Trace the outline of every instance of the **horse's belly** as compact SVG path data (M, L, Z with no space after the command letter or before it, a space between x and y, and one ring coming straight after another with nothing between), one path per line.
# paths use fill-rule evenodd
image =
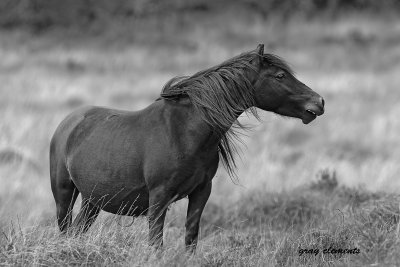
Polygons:
M119 142L107 140L101 135L96 136L82 143L74 152L69 155L68 163L68 167L72 180L84 198L88 199L94 204L100 207L107 212L124 215L140 215L147 212L149 200L148 191L141 169L141 154L137 152L139 145L130 147L130 149ZM119 140L123 138L115 138Z
M130 193L120 198L110 199L108 203L101 208L108 212L121 215L125 215L136 216L143 215L147 214L149 203L149 195L147 191L143 190L137 190Z
M131 187L109 188L105 191L102 185L97 184L92 191L86 190L81 191L82 196L87 199L89 199L91 203L99 207L103 210L112 213L122 215L126 215L137 216L146 214L148 209L149 201L149 195L146 187Z

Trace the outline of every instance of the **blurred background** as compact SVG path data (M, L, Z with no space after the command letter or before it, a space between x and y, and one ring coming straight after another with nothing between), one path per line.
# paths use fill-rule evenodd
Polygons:
M48 158L49 142L56 127L67 114L82 105L99 105L122 109L137 110L146 107L158 97L162 87L170 78L179 75L188 75L217 64L240 53L254 49L260 43L264 43L266 52L276 54L287 60L296 72L297 78L323 96L326 101L326 113L307 126L299 120L283 118L260 110L261 122L243 115L239 121L254 127L243 135L238 171L239 184L235 186L221 166L215 178L211 202L218 203L228 200L237 200L255 188L263 188L266 192L288 190L311 182L323 171L335 172L339 183L355 187L362 186L368 189L396 192L400 189L400 60L400 0L377 1L369 0L273 0L267 1L245 0L172 0L168 1L154 0L2 0L0 4L0 218L3 222L20 216L25 223L55 217L55 207L49 183Z

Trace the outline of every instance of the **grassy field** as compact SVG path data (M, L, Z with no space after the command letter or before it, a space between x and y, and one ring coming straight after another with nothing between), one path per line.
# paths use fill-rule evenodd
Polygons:
M218 266L294 266L400 264L399 235L399 198L395 193L400 187L399 173L400 143L400 89L400 19L356 16L344 17L334 21L323 19L307 21L298 18L286 23L279 19L266 19L237 10L233 13L206 15L201 12L128 22L120 21L93 27L88 35L83 36L74 29L60 31L54 28L38 35L23 29L0 32L0 219L0 265L41 265ZM280 55L291 64L299 79L322 95L326 101L326 113L309 125L260 111L262 122L243 116L240 120L255 127L245 133L238 173L240 184L234 185L222 168L214 179L212 196L204 212L199 247L196 256L185 255L183 247L185 199L173 205L168 215L164 250L155 253L147 245L147 224L144 218L138 219L130 226L130 218L120 218L103 213L89 233L78 238L60 237L55 222L55 207L50 188L48 170L48 154L50 138L58 124L68 113L82 105L99 105L134 110L147 106L157 97L164 83L174 76L194 73L242 52L256 48L257 43L265 43L266 51ZM322 253L330 247L348 249L359 248L359 254ZM299 249L320 249L318 254L301 253Z

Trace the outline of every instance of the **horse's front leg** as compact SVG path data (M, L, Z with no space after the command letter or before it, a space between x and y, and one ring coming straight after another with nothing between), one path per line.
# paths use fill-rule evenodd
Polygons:
M202 185L200 185L189 195L188 212L187 210L186 230L185 241L186 249L190 252L194 252L197 245L199 228L200 220L203 210L208 199L210 195L212 186L212 182L210 181Z
M149 231L149 244L157 248L161 248L163 244L163 230L166 213L169 205L175 200L174 196L170 194L162 187L155 190L150 191L149 196L149 207L148 211Z

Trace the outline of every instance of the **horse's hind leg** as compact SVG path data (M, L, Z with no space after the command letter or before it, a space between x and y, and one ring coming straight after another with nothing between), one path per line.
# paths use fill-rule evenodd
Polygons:
M50 173L51 177L51 185L53 194L56 204L58 225L61 232L65 232L71 224L72 220L72 210L77 197L79 192L74 184L70 178L68 171L63 164L58 164L58 166L51 165L51 169Z
M85 233L95 221L101 209L98 207L94 205L87 199L82 199L81 207L79 212L74 221L73 226L77 233Z

